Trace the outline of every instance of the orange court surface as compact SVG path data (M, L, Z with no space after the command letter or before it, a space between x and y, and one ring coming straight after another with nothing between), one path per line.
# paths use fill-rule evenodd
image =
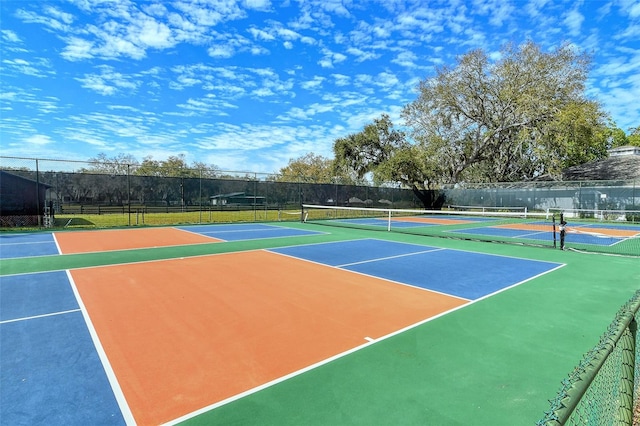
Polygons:
M259 387L408 327L470 302L466 299L446 295L263 251L236 253L71 270L70 274L79 294L133 416L138 424L161 424Z
M218 242L222 240L203 235L169 227L154 228L86 231L60 232L55 233L55 238L62 254L82 253L160 247Z

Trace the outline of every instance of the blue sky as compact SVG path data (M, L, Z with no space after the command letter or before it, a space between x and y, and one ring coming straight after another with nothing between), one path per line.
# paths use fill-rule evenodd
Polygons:
M594 61L587 88L589 97L597 98L622 130L640 125L640 2L636 0L594 0L572 1L530 0L411 1L287 0L189 0L139 1L117 0L1 0L0 5L1 62L0 121L0 155L57 159L87 160L103 153L110 157L128 153L139 160L150 155L158 161L183 153L188 164L197 161L234 171L275 172L292 160L311 152L331 158L334 139L359 131L382 113L388 113L398 125L401 108L415 99L417 82L435 74L435 67L454 63L456 56L480 47L497 59L500 46L507 42L520 43L529 39L549 50L565 42L592 54Z

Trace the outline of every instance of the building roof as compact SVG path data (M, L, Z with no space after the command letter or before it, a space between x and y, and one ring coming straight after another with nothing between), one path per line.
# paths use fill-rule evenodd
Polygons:
M41 182L37 182L31 178L27 178L14 173L9 172L4 170L0 170L0 182L1 182L3 178L14 179L25 182L29 183L33 183L34 185L37 183L42 187L47 188L52 188L52 185L46 184Z
M621 146L614 148L613 148L608 151L610 156L623 155L640 155L640 146L624 145L626 146Z
M244 192L232 192L234 193L220 194L215 195L208 197L211 199L235 198L257 199L264 198L266 198L264 196L246 195L246 193Z
M614 155L604 159L576 166L571 167L563 171L563 175L562 179L565 181L590 180L640 180L640 155L635 155Z

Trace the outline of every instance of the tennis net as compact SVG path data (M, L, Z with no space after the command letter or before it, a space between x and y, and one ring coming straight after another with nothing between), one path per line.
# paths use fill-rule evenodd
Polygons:
M464 210L459 208L452 210L425 210L330 206L316 205L303 205L302 214L302 222L359 229L375 230L460 239L511 243L553 247L560 243L556 230L554 215L546 213L521 211Z
M401 209L312 205L304 204L302 210L302 221L310 223L343 227L470 240L508 243L537 246L563 248L571 250L631 256L640 256L640 221L621 220L619 215L614 215L616 220L606 220L606 215L600 215L594 218L581 217L570 211L529 212L526 208L502 210L465 206L456 206L443 210Z

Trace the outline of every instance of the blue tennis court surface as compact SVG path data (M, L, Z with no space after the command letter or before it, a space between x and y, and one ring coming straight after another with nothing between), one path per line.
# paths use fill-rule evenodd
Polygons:
M351 224L369 226L388 227L388 219L382 218L357 218L355 219L337 219L336 222L350 223ZM428 226L432 226L435 224L427 223L410 222L396 221L392 221L392 228L411 228Z
M43 273L0 277L0 321L4 321L19 318L24 318L42 315L47 315L53 312L58 312L79 309L78 303L71 289L65 271L55 271Z
M554 237L552 231L529 231L521 229L512 229L505 227L483 227L479 228L472 228L448 231L451 233L490 236L518 239L523 239L552 242ZM576 244L586 244L604 246L612 246L630 238L631 237L618 237L590 231L605 228L605 226L586 226L573 227L567 232L565 241L567 245ZM610 226L605 229L619 230L637 230L637 227ZM559 232L556 232L556 241L560 239Z
M83 424L125 424L121 412L67 276L65 272L51 272L47 273L0 277L0 357L2 364L0 371L1 390L0 395L1 413L0 423L4 425L23 425L34 424L34 420L53 425L78 424L78 419L82 419Z
M471 300L478 299L551 271L562 266L562 264L455 250L371 239L365 239L345 242L338 242L271 249L274 252L385 279Z
M34 233L32 234L6 234L0 235L0 259L33 256L56 255L59 251L54 239L52 233Z
M552 231L528 231L520 229L511 229L503 227L483 227L481 228L473 228L449 231L452 233L477 235L496 236L521 239L523 238L528 239L553 241L553 235Z

